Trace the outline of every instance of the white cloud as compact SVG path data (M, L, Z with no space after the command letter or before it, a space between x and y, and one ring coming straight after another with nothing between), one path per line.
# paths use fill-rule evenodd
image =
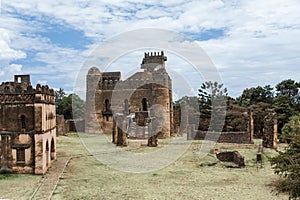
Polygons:
M16 64L9 64L11 65L5 64L6 65L0 63L0 79L3 81L11 81L13 80L13 76L17 74L21 74L22 72L22 65Z
M26 53L33 50L38 51L34 59L47 64L34 67L36 68L22 67L28 74L32 71L38 74L51 74L51 78L56 80L65 79L61 87L70 86L83 61L96 46L97 42L101 42L117 34L130 30L142 28L160 28L197 35L206 30L215 29L223 29L226 33L221 38L198 42L208 54L219 69L224 81L234 96L241 92L243 88L258 84L277 83L283 79L291 77L299 77L298 68L300 61L299 57L300 51L300 21L300 2L296 0L252 1L241 1L237 0L231 1L224 0L198 1L171 0L165 1L151 0L146 3L140 0L118 1L114 0L96 1L79 0L75 1L59 1L47 0L43 1L31 0L25 1L15 0L2 2L3 13L0 19L0 59L5 60L6 69L14 60L26 57ZM83 31L86 36L93 40L96 44L87 46L87 50L82 51L74 49L59 47L51 43L49 39L40 36L37 32L44 27L41 23L46 20ZM14 12L28 16L35 16L32 20L22 19L14 15ZM139 66L139 62L133 66Z
M26 53L20 50L17 50L10 47L11 40L10 36L10 32L4 29L1 29L0 27L0 61L9 60L14 60L27 57L26 56Z
M10 73L14 73L17 74L21 72L22 66L23 65L15 64L11 64L9 67L9 71Z

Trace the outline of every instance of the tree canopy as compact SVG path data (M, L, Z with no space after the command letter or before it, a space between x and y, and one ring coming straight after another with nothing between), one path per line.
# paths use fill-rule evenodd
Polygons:
M242 106L252 109L254 115L254 119L255 127L260 127L259 123L264 118L260 117L263 116L266 109L271 108L277 113L278 121L278 129L280 134L281 130L285 123L287 123L289 118L293 115L295 115L300 112L300 83L290 79L286 80L283 80L275 86L275 91L269 84L263 87L259 86L250 88L246 88L242 93L242 95L236 98L237 103Z
M243 92L241 96L237 98L237 102L240 103L238 104L245 107L256 104L260 102L268 103L270 104L272 103L273 93L273 88L269 85L267 85L263 87L259 86L250 88L246 88Z
M59 90L55 91L56 103L56 113L60 115L64 115L64 118L67 119L79 119L84 117L84 113L85 103L77 94L74 94L74 93L67 96L63 89L60 88Z
M283 136L288 142L288 147L283 151L278 151L279 155L270 159L271 163L276 174L280 175L282 177L279 181L275 186L278 192L289 193L290 199L296 199L300 198L300 115L295 115L290 118L288 122L284 125L283 130Z

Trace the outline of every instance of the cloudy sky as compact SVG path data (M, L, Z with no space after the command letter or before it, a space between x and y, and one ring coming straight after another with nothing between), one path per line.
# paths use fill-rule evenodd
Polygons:
M100 1L84 0L69 1L45 0L41 1L33 0L0 0L0 82L12 80L14 74L31 74L33 84L40 83L56 88L63 88L67 91L73 91L76 78L83 64L96 48L111 38L129 31L146 28L158 28L173 31L200 45L215 65L230 95L234 97L239 96L244 88L268 85L275 86L279 81L290 78L299 81L300 73L298 69L300 65L300 0L294 0L201 0L197 1L179 0L166 1L152 0L145 1L137 0L118 1L114 0L104 0ZM185 60L166 51L168 57L167 70L176 69L176 74L182 74L194 91L198 88L203 80L188 73L184 74L188 65ZM111 69L121 70L124 75L138 68L143 56L144 49L134 52L130 52L115 60Z

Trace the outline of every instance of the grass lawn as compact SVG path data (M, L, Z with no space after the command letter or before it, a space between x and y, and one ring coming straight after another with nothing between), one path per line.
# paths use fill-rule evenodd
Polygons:
M267 185L278 178L273 172L266 158L264 156L264 167L257 169L255 161L257 149L257 145L218 144L214 147L220 151L231 150L237 150L245 157L246 167L241 169L237 168L227 168L232 163L227 163L219 162L212 153L200 160L194 158L192 150L201 146L201 142L197 141L193 142L188 150L176 161L164 168L156 171L145 173L128 173L119 171L112 169L101 163L87 152L80 140L77 134L70 134L66 136L57 137L57 148L58 156L77 156L71 159L63 174L51 199L240 199L251 199L255 200L260 199L268 200L279 199L288 199L288 196L284 195L277 196L271 192L272 188ZM0 198L21 199L28 199L34 191L41 179L41 176L31 175L0 175ZM131 143L131 147L125 147L134 152L154 152L157 148L150 148L144 145L141 147L135 143ZM264 149L265 156L277 155L275 151L270 149ZM163 148L160 145L157 149Z
M200 160L195 160L192 151L193 147L197 149L201 145L201 141L194 142L190 148L177 161L162 169L157 171L146 173L131 173L121 172L110 168L102 164L92 156L87 156L87 153L78 142L76 135L67 137L60 137L58 142L68 154L79 153L83 156L71 160L63 175L54 194L53 199L240 199L289 199L284 195L276 196L268 185L278 177L273 172L266 158L264 158L264 167L257 169L255 160L256 160L257 145L217 144L216 148L220 151L231 150L238 150L245 157L246 167L241 169L237 168L226 168L232 163L223 163L218 161L212 153ZM265 156L271 156L276 154L275 150L268 149L264 149ZM145 152L149 152L149 147L144 146L137 148L137 151ZM66 141L73 144L71 152L68 145L64 145ZM215 164L211 166L208 165Z
M42 178L42 176L26 174L0 174L0 199L29 199L34 192L36 188L39 184Z

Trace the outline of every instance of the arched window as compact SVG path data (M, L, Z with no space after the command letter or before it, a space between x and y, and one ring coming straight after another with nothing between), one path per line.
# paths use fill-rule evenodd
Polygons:
M46 150L48 153L49 149L49 144L47 139L46 144Z
M107 98L105 101L105 111L109 111L109 100Z
M25 115L22 115L21 118L21 125L22 129L26 129L26 119Z
M148 99L144 98L142 100L142 111L147 111L147 100Z

